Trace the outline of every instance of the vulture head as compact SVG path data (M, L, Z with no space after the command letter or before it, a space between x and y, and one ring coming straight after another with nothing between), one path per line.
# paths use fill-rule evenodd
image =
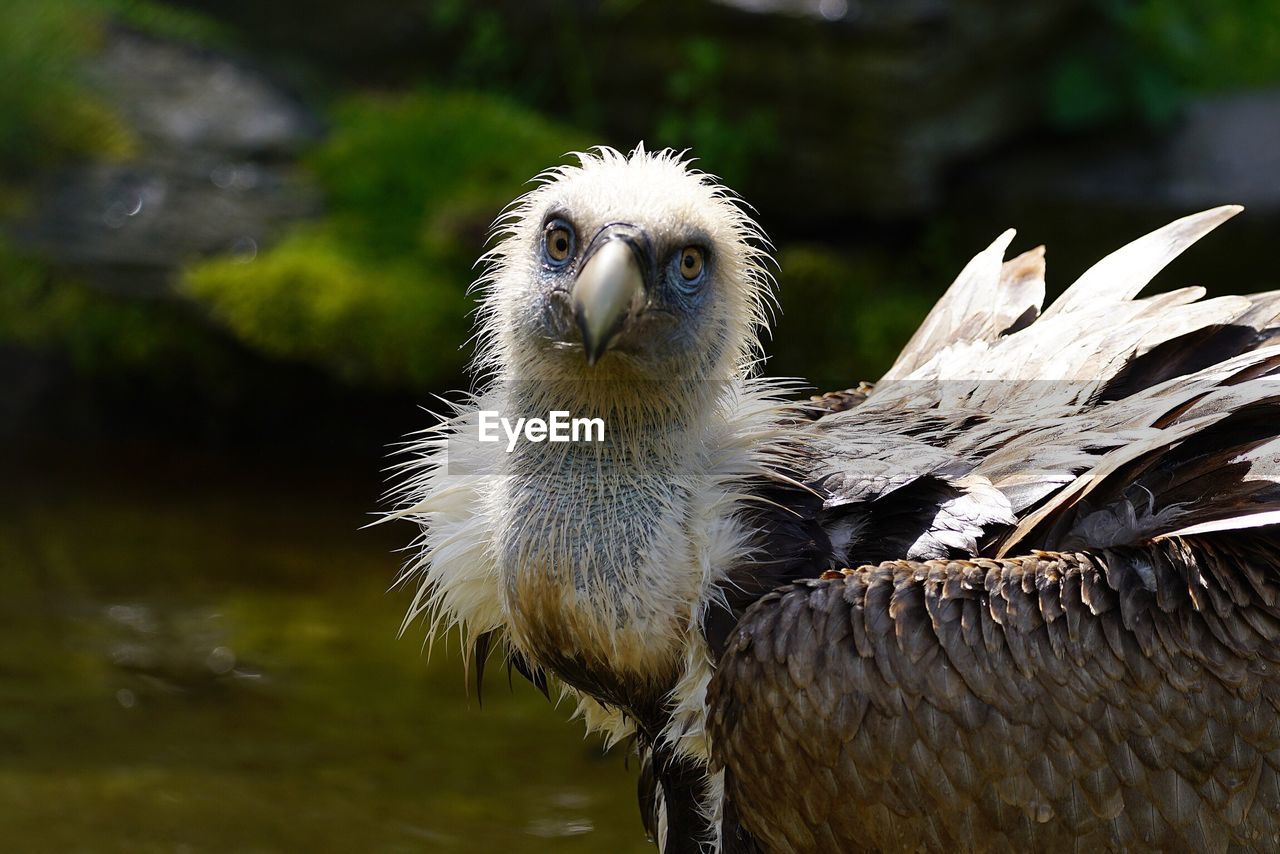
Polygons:
M650 152L641 147L627 155L605 147L577 156L577 164L552 169L500 219L480 287L475 373L483 378L479 409L493 409L508 419L545 417L555 411L605 423L604 440L588 444L522 443L497 455L487 470L502 475L476 487L489 514L484 521L493 585L466 585L466 595L454 595L475 570L446 569L438 558L427 561L428 574L439 571L440 583L428 586L431 607L474 629L499 630L524 657L634 716L642 703L657 708L669 692L705 586L704 561L690 546L690 536L706 538L724 509L707 514L722 497L716 480L697 479L710 463L708 433L724 434L723 403L754 370L771 290L762 233L732 195L673 151ZM474 617L479 591L487 594L484 619ZM466 411L445 430L465 434Z
M673 379L723 379L745 370L756 351L756 328L763 322L768 291L759 230L728 192L672 152L648 153L641 146L628 157L606 147L579 157L579 164L552 169L542 175L539 186L513 205L498 227L500 242L489 257L490 269L482 280L483 300L480 327L480 363L500 375L518 375L532 381L665 381Z

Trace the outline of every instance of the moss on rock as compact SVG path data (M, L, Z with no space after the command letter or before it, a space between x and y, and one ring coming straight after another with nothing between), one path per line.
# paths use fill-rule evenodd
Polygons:
M465 293L490 222L534 174L585 143L584 137L504 100L479 94L422 91L399 95L368 94L345 98L333 112L333 132L307 160L326 193L329 208L321 220L297 225L285 239L252 259L225 256L199 262L186 272L185 289L244 341L272 356L318 363L349 382L391 386L430 387L457 381L465 354L456 348L468 335L470 302Z

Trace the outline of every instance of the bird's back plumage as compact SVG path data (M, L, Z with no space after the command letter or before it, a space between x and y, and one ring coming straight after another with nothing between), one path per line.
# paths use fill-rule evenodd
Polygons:
M846 406L817 405L816 419L797 427L790 477L811 495L787 508L759 511L757 530L806 531L808 550L760 537L758 570L749 561L727 573L726 616L709 622L711 648L723 652L709 698L713 765L725 772L726 814L749 833L726 827L726 849L748 838L770 850L987 850L1135 848L1226 850L1280 846L1280 499L1280 348L1273 344L1280 295L1204 299L1199 287L1135 299L1163 265L1239 209L1228 206L1177 221L1098 262L1045 311L1042 249L1002 262L1011 232L971 261L875 390ZM760 573L776 580L781 565L793 584L758 598L734 594Z
M771 593L747 616L713 683L711 724L730 805L766 851L1274 850L1280 842L1280 686L1276 677L1280 586L1275 539L1252 531L1240 537L1165 538L1143 548L1066 553L1040 552L1014 559L900 561L862 567Z

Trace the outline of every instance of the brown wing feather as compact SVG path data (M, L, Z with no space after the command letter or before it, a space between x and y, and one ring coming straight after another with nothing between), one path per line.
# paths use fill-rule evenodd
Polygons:
M766 850L982 851L1116 849L1208 850L1273 849L1280 845L1280 544L1270 528L1223 537L1164 538L1143 547L1087 553L1036 553L1014 559L885 563L826 575L770 594L749 611L733 634L712 686L709 702L716 763L726 771L726 801Z

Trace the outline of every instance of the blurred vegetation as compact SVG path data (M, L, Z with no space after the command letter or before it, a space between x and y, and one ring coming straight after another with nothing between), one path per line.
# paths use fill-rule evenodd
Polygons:
M375 94L347 96L334 108L332 133L308 160L328 197L329 209L321 221L302 224L277 245L250 262L233 256L201 262L187 273L187 289L246 341L272 355L321 363L349 382L429 388L458 376L471 303L465 293L491 221L533 176L571 150L586 148L588 138L499 98L471 93L418 92L397 95Z
M211 355L210 347L200 336L193 336L191 313L176 301L141 301L116 297L93 288L71 276L51 270L45 263L17 253L0 241L0 344L16 345L36 350L54 351L67 358L73 367L86 376L122 370L144 370L156 374L187 368Z
M0 181L0 215L13 216L25 208L32 181L45 171L61 163L87 158L126 159L138 151L135 136L85 77L85 60L102 47L110 22L117 21L159 36L212 44L229 42L227 31L202 15L145 0L10 0L0 15ZM138 301L113 296L89 286L77 276L13 247L12 241L0 238L0 343L60 354L79 372L90 375L126 370L160 374L185 368L214 354L207 335L193 334L193 315L176 301Z
M321 81L310 94L329 116L331 133L302 163L322 189L326 206L320 218L297 224L257 254L196 259L180 274L183 300L130 300L112 296L46 263L0 245L0 342L59 353L84 371L174 371L210 356L205 310L235 338L267 357L317 366L345 382L380 389L436 390L459 383L473 302L465 294L490 221L533 174L600 139L605 113L618 107L602 90L599 64L569 15L550 12L556 24L542 40L522 38L542 17L515 20L492 7L455 0L405 3L377 0L372 11L325 3L369 27L427 27L417 78L427 84L392 90L351 89L344 80ZM272 16L296 30L298 5L237 4L239 29L159 0L11 0L0 14L0 189L0 215L20 210L27 181L71 157L130 157L139 143L83 75L83 62L103 44L112 21L168 38L235 50L257 37L245 24ZM1210 5L1189 0L1093 0L1106 25L1083 43L1066 45L1047 83L1049 120L1060 128L1083 129L1118 123L1166 123L1192 93L1280 81L1280 5L1268 0L1228 0ZM790 245L782 232L782 317L773 347L775 372L803 373L822 387L875 377L973 246L910 249L916 256L931 255L928 270L903 269L888 253L858 249L846 257L814 244ZM744 108L717 97L744 48L728 33L696 32L667 43L649 87L649 143L692 148L703 166L735 184L790 141L768 102ZM327 30L306 36L333 51L355 46L331 21ZM640 7L623 0L601 7L615 25ZM213 1L190 4L212 11Z
M1193 0L1093 0L1109 26L1088 42L1067 50L1049 79L1049 117L1061 127L1078 128L1135 119L1156 127L1171 122L1190 94L1226 89L1254 87L1280 81L1280 4L1270 0L1220 0L1210 3Z
M9 0L0 31L0 134L0 175L9 183L71 155L123 156L133 148L129 131L101 101L85 87L81 75L83 59L98 47L102 39L103 11L98 5L70 0Z
M889 259L868 251L849 257L815 244L793 244L782 248L777 259L784 274L780 297L784 310L776 324L769 373L804 377L819 392L858 385L858 381L875 381L892 363L895 356L910 337L933 302L929 286ZM828 354L827 358L815 364L813 353Z
M210 47L234 49L240 41L233 31L208 15L186 8L171 5L161 0L79 0L82 6L98 10L114 21L153 36Z
M758 161L780 147L777 116L768 104L756 104L743 115L727 115L725 103L706 97L706 93L719 91L729 48L725 43L704 36L687 39L678 55L680 60L666 81L667 96L657 117L653 141L656 147L689 148L708 171L721 176L731 185L738 185Z
M206 44L231 44L232 38L227 30L203 15L150 0L7 0L0 16L0 135L0 176L10 183L28 178L32 172L74 156L127 157L137 146L129 129L84 79L84 61L102 46L108 22L116 21L159 36Z

